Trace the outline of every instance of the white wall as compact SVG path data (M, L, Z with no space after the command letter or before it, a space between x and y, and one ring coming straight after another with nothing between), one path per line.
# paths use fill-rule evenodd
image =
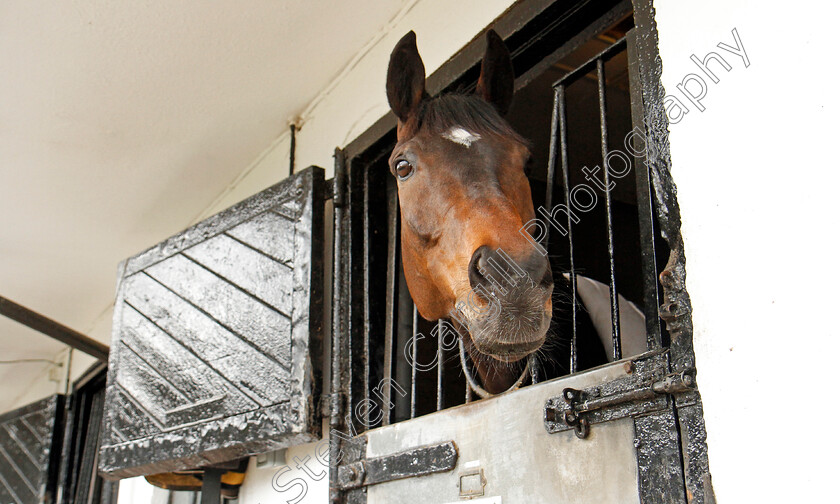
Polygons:
M266 502L287 503L316 503L323 504L328 502L329 488L329 470L328 461L329 441L325 439L318 443L312 443L290 448L286 452L286 464L279 464L272 467L256 468L256 458L251 458L245 481L240 489L240 503L245 504Z
M338 79L318 96L301 115L301 129L296 135L296 169L317 165L327 170L327 177L332 177L334 148L346 146L389 111L385 94L385 77L390 53L397 41L410 30L417 32L417 44L429 76L470 41L512 4L514 0L467 0L456 2L441 0L419 0L410 5L356 57ZM238 180L222 198L200 216L199 220L215 213L276 182L288 174L289 136L284 136L243 172Z
M832 369L840 348L834 316L837 312L837 204L838 162L831 152L836 144L838 105L835 56L837 6L811 1L791 3L718 0L695 2L656 0L655 4L663 66L663 83L668 94L683 98L676 86L688 73L702 74L708 86L704 113L689 105L690 112L670 129L671 152L686 245L688 290L693 304L698 380L704 404L713 480L719 503L835 501L835 465L828 462L839 446L831 425ZM714 49L733 66L729 73L711 63L721 82L714 84L688 59L692 53L701 58ZM734 46L731 29L737 28L750 61L749 68L735 55L715 47L720 41Z

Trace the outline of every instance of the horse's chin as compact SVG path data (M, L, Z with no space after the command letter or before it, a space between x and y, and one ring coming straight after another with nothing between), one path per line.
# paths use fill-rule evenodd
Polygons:
M527 332L518 331L513 332L503 323L501 327L496 323L481 324L481 321L474 321L470 328L470 334L473 344L478 352L495 360L504 363L514 363L522 360L537 351L545 342L551 318L550 312L542 314L540 323Z
M494 359L503 363L507 363L508 364L517 362L527 357L534 352L526 353L516 355L496 355L490 354L489 356Z
M538 350L544 342L544 336L542 339L530 346L530 348L522 351L502 350L501 351L497 348L483 348L474 340L473 342L480 353L502 363L514 363L524 359Z

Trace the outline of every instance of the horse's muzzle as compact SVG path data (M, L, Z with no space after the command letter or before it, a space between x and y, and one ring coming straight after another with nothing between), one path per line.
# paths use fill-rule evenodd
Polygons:
M509 362L520 360L539 349L545 340L552 316L551 298L553 291L553 281L548 260L537 252L515 261L501 249L493 250L485 246L476 250L469 265L469 273L472 290L469 301L472 306L481 305L480 313L469 321L469 332L477 350L498 360Z

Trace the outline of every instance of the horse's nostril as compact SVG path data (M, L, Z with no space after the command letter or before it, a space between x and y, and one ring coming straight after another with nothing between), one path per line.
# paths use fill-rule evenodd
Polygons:
M553 278L549 262L545 257L535 251L524 258L514 259L501 249L493 250L489 246L484 245L475 250L468 266L468 274L471 288L475 289L479 286L488 287L492 284L502 295L506 294L509 288L518 285L525 276L531 279L531 285L537 284L543 288L547 288L553 284Z
M538 283L542 287L546 287L553 284L553 280L552 273L549 261L543 256L537 252L535 250L533 254L522 262L521 267L524 269L534 282Z
M553 278L553 274L551 269L550 264L546 267L543 277L540 282L540 285L544 287L553 286L554 283Z
M480 274L481 271L486 269L488 265L486 254L481 254L478 256L477 263L477 268Z
M475 250L468 267L468 273L470 284L473 289L480 285L485 285L488 281L481 272L483 271L487 272L488 260L488 253L490 249L486 246L482 246Z

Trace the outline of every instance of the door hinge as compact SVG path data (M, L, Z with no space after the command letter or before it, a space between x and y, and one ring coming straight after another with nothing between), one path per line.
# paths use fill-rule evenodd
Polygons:
M587 438L591 424L605 422L662 410L668 407L670 395L683 393L695 390L695 373L693 368L676 373L666 374L667 365L666 354L660 353L630 361L624 362L624 369L628 376L595 386L580 390L572 388L564 389L562 395L550 398L546 403L544 413L544 422L547 431L551 434L573 429L578 438Z
M457 461L458 454L456 446L452 440L441 444L419 447L386 456L359 460L355 462L339 465L338 470L338 482L340 490L347 490L407 478L448 471L454 469Z

